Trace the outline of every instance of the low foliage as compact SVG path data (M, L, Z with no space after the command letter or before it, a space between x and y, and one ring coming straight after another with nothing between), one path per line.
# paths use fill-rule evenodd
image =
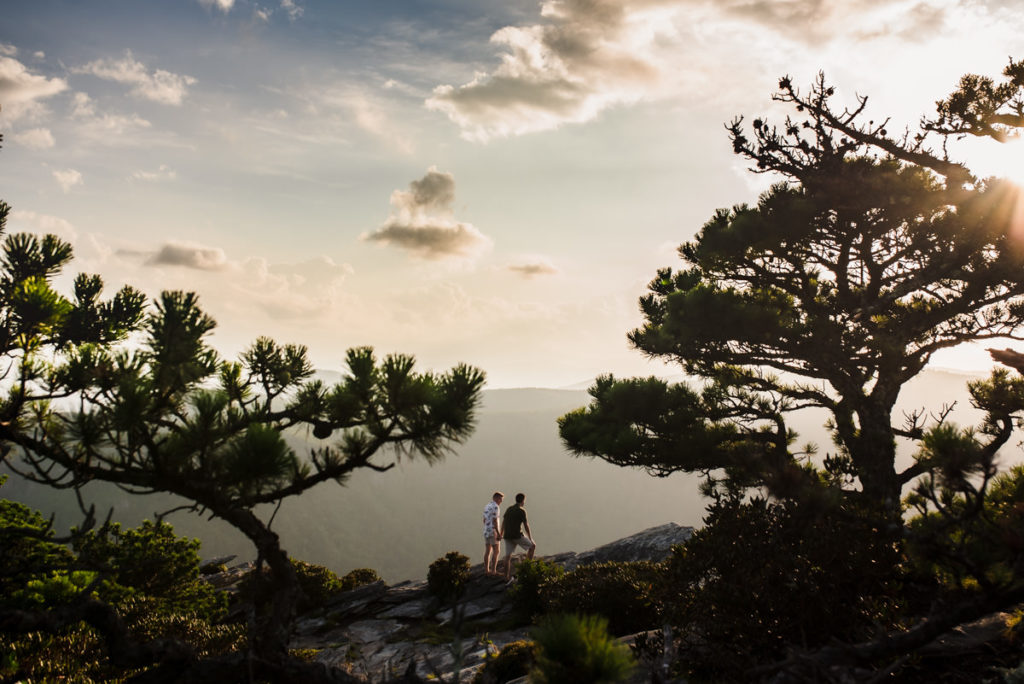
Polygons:
M49 527L40 514L20 504L4 500L0 502L0 530L6 552L0 556L0 607L26 609L44 612L87 599L98 599L111 605L125 624L129 636L141 643L170 638L190 645L199 656L222 654L240 648L244 642L242 626L215 624L224 613L227 598L200 578L197 541L175 536L169 524L147 522L135 529L123 529L118 523L74 536L71 550L53 542ZM0 662L0 674L6 679L79 682L122 681L136 673L110 664L105 645L91 628L82 623L53 632L0 635L0 652L7 654Z
M499 653L487 659L484 667L480 669L474 679L472 684L501 684L526 675L535 663L534 644L523 639L506 644Z
M516 568L516 582L510 593L516 612L521 620L527 621L544 612L544 593L548 584L565 574L565 570L561 566L539 558L522 560Z
M350 591L359 587L377 582L382 579L376 570L368 568L358 568L351 571L341 578L342 591Z
M39 590L30 588L33 583L45 582L53 579L68 578L73 556L64 546L51 542L53 535L47 520L38 512L20 503L7 500L0 500L0 560L0 602L10 607L29 607L36 604L38 599L32 597ZM0 486L6 478L0 477Z
M628 647L619 643L608 634L606 619L598 616L565 614L546 616L532 633L536 644L536 664L530 675L531 682L538 684L599 684L623 681L633 670L635 663Z
M465 585L469 578L470 564L468 557L456 551L450 551L444 556L436 560L429 566L427 579L429 592L443 601L455 601L461 596L465 589Z
M550 579L544 585L542 594L545 613L562 613L577 611L601 616L608 620L610 632L619 636L657 627L660 623L660 609L655 588L661 580L662 570L658 563L644 562L608 562L581 566L562 576Z
M110 601L119 601L138 596L149 597L151 609L171 613L194 613L201 619L212 621L222 617L227 603L227 597L200 578L199 540L175 536L172 525L161 522L155 523L146 520L137 529L123 529L117 522L96 533L90 532L76 539L72 545L80 562L102 574L106 580L102 585L101 596Z
M113 670L108 666L99 640L92 631L84 627L73 627L56 634L37 632L20 635L12 640L0 634L0 653L4 654L0 660L0 674L4 681L58 681L73 684L91 684L95 682L122 682L127 674Z
M682 657L687 674L716 681L741 680L747 667L783 658L790 647L814 648L834 639L855 641L871 637L881 628L894 626L899 616L897 609L896 549L866 514L859 516L850 511L756 499L748 502L728 500L711 505L705 525L685 544L675 547L666 567L663 598L667 619L689 636L690 649Z

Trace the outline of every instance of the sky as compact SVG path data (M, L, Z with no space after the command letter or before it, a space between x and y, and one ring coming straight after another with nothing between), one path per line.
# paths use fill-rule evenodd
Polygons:
M636 302L659 267L679 265L675 251L719 208L754 200L770 181L733 155L724 125L737 116L785 116L769 97L783 74L808 86L822 70L844 103L867 94L870 117L912 127L969 72L997 76L1010 57L1024 58L1024 13L1016 0L302 0L33 0L5 3L0 30L0 196L14 207L7 231L52 232L72 242L76 257L68 273L100 273L110 294L127 282L154 298L163 290L194 290L218 324L212 343L230 359L260 335L307 346L316 367L340 371L347 347L414 354L425 370L467 362L487 371L489 387L573 386L609 371L619 376L678 373L630 349L625 334L642 323ZM950 148L984 171L1013 174L1024 157L994 143L966 141ZM940 355L936 364L974 370L992 365L980 348Z

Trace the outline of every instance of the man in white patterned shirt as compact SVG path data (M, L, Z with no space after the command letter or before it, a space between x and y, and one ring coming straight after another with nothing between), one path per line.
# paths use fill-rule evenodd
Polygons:
M503 493L495 492L491 500L485 507L483 516L485 548L484 561L484 572L489 575L498 575L499 543L502 537L500 525L499 507L503 499Z

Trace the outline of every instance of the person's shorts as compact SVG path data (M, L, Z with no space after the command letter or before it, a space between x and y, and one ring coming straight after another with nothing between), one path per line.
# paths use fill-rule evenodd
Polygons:
M484 540L485 538L485 545L490 546L495 546L498 542L497 538L495 534L491 534L489 535L485 535Z
M504 541L504 547L505 555L510 555L515 551L517 547L523 550L527 551L535 546L526 535L517 539L513 540L505 538Z

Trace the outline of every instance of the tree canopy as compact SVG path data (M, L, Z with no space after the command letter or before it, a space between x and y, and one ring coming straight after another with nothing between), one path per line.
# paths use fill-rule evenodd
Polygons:
M928 467L920 461L900 472L895 465L896 438L922 439L928 426L925 414L894 421L893 408L903 385L923 370L936 351L966 342L999 338L1019 339L1024 313L1024 234L1014 213L1021 191L1007 180L973 178L964 166L926 150L927 128L915 137L890 138L884 124L862 123L866 97L855 110L833 111L834 90L821 77L805 96L785 77L775 98L797 111L778 126L756 118L748 131L740 118L728 125L733 148L759 171L782 176L755 204L717 210L694 238L678 247L684 267L660 269L640 303L645 323L628 335L632 345L646 355L680 364L699 384L696 390L651 379L619 381L603 377L591 390L593 404L561 419L561 436L573 451L665 474L679 470L724 473L727 487L767 486L782 497L823 479L879 508L898 509L902 490ZM814 472L800 465L787 415L810 406L828 410L836 449ZM1006 442L1014 425L1006 411L993 415L986 444L990 453Z

